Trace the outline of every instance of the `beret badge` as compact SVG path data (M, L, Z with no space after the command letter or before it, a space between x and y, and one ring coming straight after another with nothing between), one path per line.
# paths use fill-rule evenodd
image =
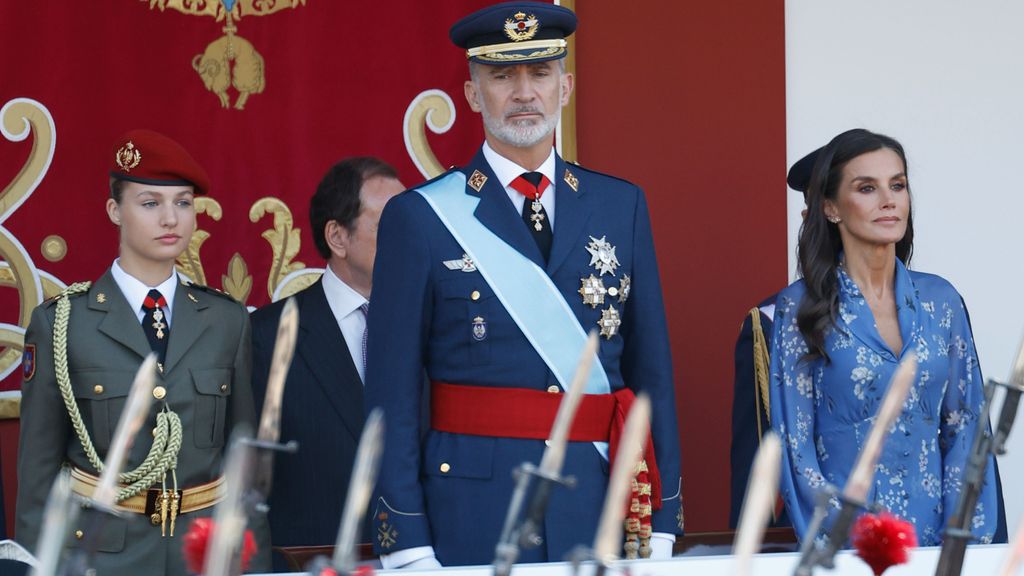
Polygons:
M509 38L515 42L519 42L532 39L537 33L539 29L539 23L535 15L527 15L520 11L513 15L513 17L505 20L504 31Z
M118 166L126 172L130 172L130 170L138 166L141 160L141 153L130 140L124 145L120 147L116 153L115 160Z

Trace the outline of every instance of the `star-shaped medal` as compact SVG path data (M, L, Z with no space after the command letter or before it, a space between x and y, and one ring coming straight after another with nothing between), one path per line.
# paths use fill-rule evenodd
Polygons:
M614 274L619 262L615 254L615 247L605 241L605 235L600 240L590 236L591 241L586 248L592 257L590 265L595 267L600 273L600 275L609 274Z
M583 298L584 305L591 305L593 309L604 303L605 295L608 291L604 286L603 281L592 274L587 278L581 278L581 287L578 292Z
M619 328L621 321L618 311L614 306L609 305L607 309L602 310L602 317L596 322L600 328L600 335L609 340L618 333Z
M619 291L619 302L624 304L628 298L630 294L631 286L631 279L628 274L624 274L620 281Z

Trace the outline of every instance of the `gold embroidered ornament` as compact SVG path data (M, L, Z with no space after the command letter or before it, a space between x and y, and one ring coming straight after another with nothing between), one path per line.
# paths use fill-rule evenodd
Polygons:
M115 157L115 161L118 166L126 172L130 172L131 170L139 165L142 157L141 153L134 145L132 141L131 140L117 150Z
M506 19L504 30L507 37L515 42L520 42L532 39L537 33L540 27L537 18L532 13L528 16L522 12L518 12L511 18Z

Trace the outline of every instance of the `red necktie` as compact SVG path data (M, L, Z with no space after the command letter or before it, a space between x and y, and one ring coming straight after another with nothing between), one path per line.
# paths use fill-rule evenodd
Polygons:
M519 176L510 183L511 187L526 197L523 208L522 216L545 261L549 258L553 238L551 225L540 199L551 183L545 175L537 172L528 172Z

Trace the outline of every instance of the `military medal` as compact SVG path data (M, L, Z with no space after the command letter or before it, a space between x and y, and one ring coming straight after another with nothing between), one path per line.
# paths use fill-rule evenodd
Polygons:
M473 319L472 332L473 339L476 341L483 341L487 336L487 331L486 322L483 317L478 316Z
M624 304L628 298L631 290L631 279L628 274L624 274L620 281L620 285L618 290L619 294L619 302Z
M463 254L462 259L456 259L443 261L443 263L448 270L467 272L475 272L477 269L471 258L467 254Z
M592 257L590 265L595 267L600 273L600 275L609 274L614 274L616 269L619 264L615 252L615 247L605 241L605 235L600 240L590 236L591 241L586 248Z
M581 287L578 292L583 298L583 303L594 308L604 303L605 294L611 292L604 287L603 281L592 274L587 278L581 278Z
M617 309L613 306L609 305L607 309L602 310L601 317L597 322L600 329L600 335L609 340L618 333L621 320Z
M541 212L542 208L542 205L539 199L539 194L533 198L530 207L533 214L530 215L530 219L533 223L534 229L539 232L543 229L542 222L545 217Z
M159 339L163 339L165 335L164 330L167 326L163 321L164 315L161 308L155 308L153 311L153 317L154 321L152 326L156 331L156 337Z

